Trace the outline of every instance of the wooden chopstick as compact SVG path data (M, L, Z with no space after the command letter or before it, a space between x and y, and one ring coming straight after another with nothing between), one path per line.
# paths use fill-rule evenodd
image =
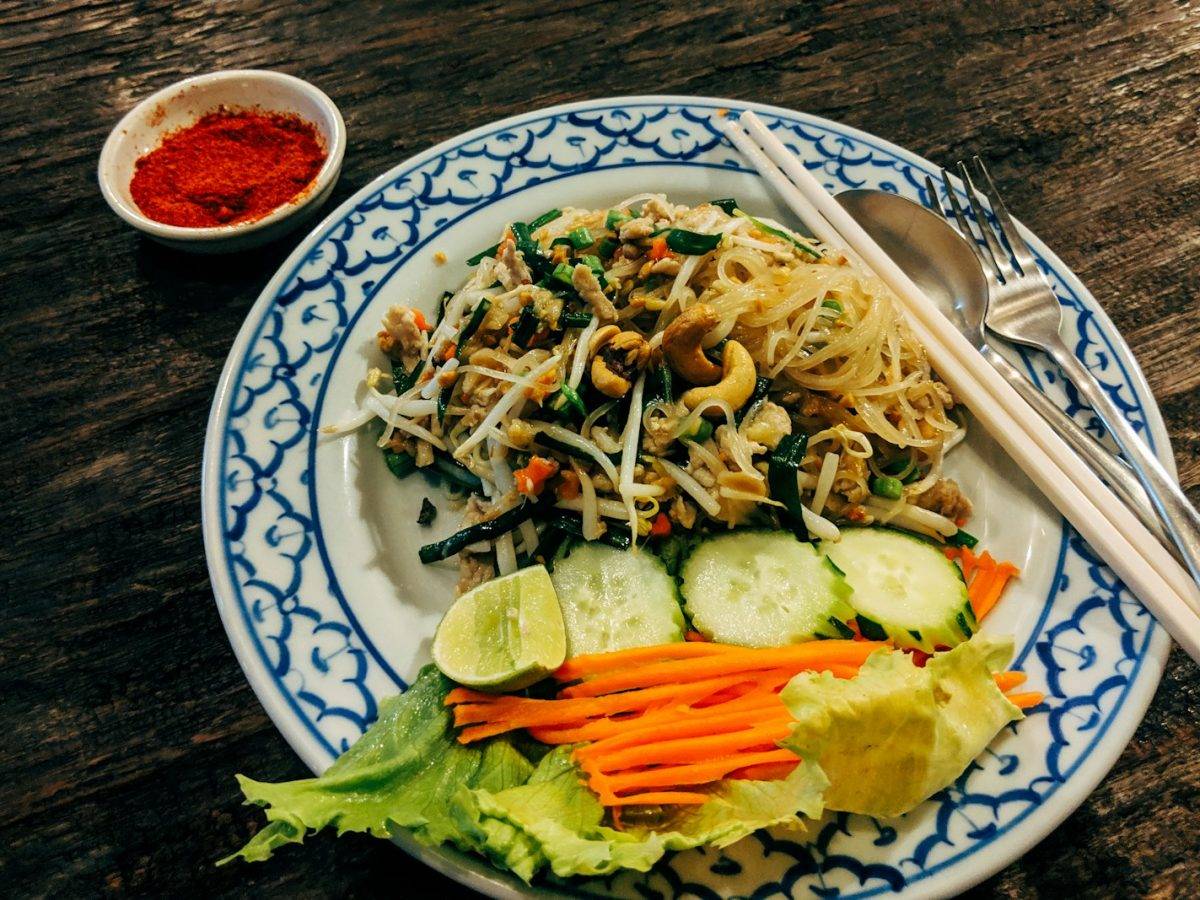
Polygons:
M1151 534L941 314L933 304L752 112L742 113L740 124L725 120L725 133L819 239L851 251L895 292L915 335L925 348L935 369L984 427L1109 564L1191 657L1200 662L1200 589Z

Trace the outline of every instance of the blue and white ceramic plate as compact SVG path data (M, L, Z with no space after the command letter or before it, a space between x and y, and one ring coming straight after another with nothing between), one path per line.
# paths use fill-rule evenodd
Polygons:
M369 361L380 316L393 301L415 302L431 313L437 297L467 276L465 258L492 242L502 224L560 206L601 207L639 191L663 191L680 203L733 196L746 208L790 218L712 124L719 110L747 108L740 102L683 97L634 97L578 103L519 116L461 135L400 164L349 199L302 243L264 290L234 344L211 410L203 471L204 534L214 592L231 643L255 691L283 735L314 771L321 771L371 723L382 697L401 691L428 657L429 639L452 594L453 566L420 566L415 548L455 529L457 515L446 511L429 530L414 525L421 497L440 498L422 479L394 480L369 438L322 439L316 428L347 416ZM477 859L404 845L431 865L490 895L591 894L641 897L724 896L864 897L895 892L924 896L954 894L992 874L1027 850L1066 817L1105 775L1136 728L1158 683L1168 648L1166 633L979 429L951 457L951 471L976 503L972 528L993 553L1015 561L1024 571L986 628L1016 634L1017 664L1048 700L998 739L954 784L902 819L886 822L842 814L824 819L805 842L763 832L725 850L681 852L646 874L528 888ZM923 175L937 172L931 163L890 143L828 120L773 107L752 107L832 190L873 187L923 200ZM1056 256L1029 235L1063 305L1068 339L1167 462L1171 456L1160 417L1138 366L1098 304ZM1091 429L1099 427L1044 357L1021 357L1033 380Z

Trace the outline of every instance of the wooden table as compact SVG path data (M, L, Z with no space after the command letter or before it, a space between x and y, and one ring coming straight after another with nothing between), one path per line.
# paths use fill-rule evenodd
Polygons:
M463 893L381 841L319 838L262 866L214 869L211 862L244 840L259 817L240 805L231 773L248 768L267 780L300 777L305 770L268 720L234 660L212 602L199 529L199 471L205 419L223 359L254 297L299 237L246 256L197 260L144 242L106 209L93 171L106 131L137 99L181 77L218 68L271 67L309 78L340 103L350 140L337 203L389 166L439 140L500 117L567 100L637 92L693 93L768 101L836 118L945 162L976 152L985 155L1013 204L1094 290L1141 360L1171 431L1182 481L1200 501L1200 130L1200 10L1165 0L980 4L956 14L939 2L707 3L482 2L451 11L417 3L156 4L67 0L52 5L0 3L0 211L0 344L3 378L0 510L0 881L9 895L232 895L260 889L306 895ZM972 896L1199 896L1200 887L1200 671L1177 651L1146 720L1108 778L1071 818L1027 856L972 892Z

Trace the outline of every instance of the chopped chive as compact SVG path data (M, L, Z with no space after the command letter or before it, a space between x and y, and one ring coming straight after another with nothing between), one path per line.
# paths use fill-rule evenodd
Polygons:
M474 266L481 262L482 258L494 256L499 249L500 244L498 243L484 250L467 259L466 263L470 266Z
M465 358L465 349L470 338L476 333L491 305L490 300L483 298L475 307L467 324L458 335L456 356L461 361Z
M711 436L713 432L713 427L711 423L705 419L701 418L685 433L680 436L685 439L700 443L707 441Z
M840 302L834 299L828 299L822 302L822 307L834 310L839 315L844 312L844 307Z
M684 255L702 255L711 251L718 246L722 238L722 234L702 234L682 229L672 228L667 231L666 243L670 249Z
M417 518L417 524L421 526L429 526L435 520L437 513L437 509L427 496L422 501L420 509Z
M476 492L482 491L482 483L481 479L464 466L451 457L440 452L435 452L434 461L434 467L444 478L469 491Z
M620 246L620 242L612 238L606 237L599 244L597 248L597 254L602 259L611 257Z
M972 550L978 543L978 538L963 529L959 528L956 533L946 538L946 543L958 547L965 547Z
M401 394L413 387L416 383L425 366L425 359L420 359L411 372L405 372L403 368L400 364L393 364L393 379L396 389L396 394Z
M455 295L450 291L444 291L439 301L437 315L435 325L440 324L444 317L447 301Z
M481 541L490 540L514 530L523 522L531 519L540 505L527 501L518 506L509 510L492 519L468 527L439 542L423 546L419 550L419 557L422 563L426 564L453 556L464 548Z
M383 453L387 467L395 477L402 479L413 472L416 466L414 457L407 453L385 449Z
M522 349L528 349L528 344L540 324L540 320L536 314L532 305L525 305L522 309L512 333L512 342Z
M537 217L529 223L529 229L535 230L559 218L563 214L560 209L555 208L548 211Z
M624 223L633 219L632 215L616 209L610 209L606 215L605 224L606 229L614 230L620 227Z
M723 198L709 201L711 205L721 208L726 214L732 216L737 206L737 201L732 198Z
M564 263L560 263L555 266L550 276L552 280L558 281L568 286L573 286L572 275L573 277L573 267Z
M899 479L891 476L874 476L870 479L869 486L872 494L883 498L895 500L900 499L903 494L903 484Z
M565 382L548 400L549 407L564 417L569 420L575 417L582 418L588 413L586 407L578 393Z
M817 259L821 258L820 253L806 243L800 240L792 234L782 229L769 225L753 216L749 216L739 209L736 213L752 222L759 230L788 241L796 247Z
M440 424L444 422L446 411L454 389L454 385L453 384L442 389L438 394L436 406L436 412L437 420Z
M585 227L580 226L568 232L566 236L576 250L582 249L591 245L595 241L589 230Z
M793 433L784 436L769 457L767 478L771 497L784 505L780 513L795 535L804 542L810 538L803 516L803 509L797 475L807 450L808 436L802 433L798 434Z
M742 407L740 408L735 416L735 421L739 424L752 407L760 401L766 398L772 386L772 379L759 376L756 380L754 389L750 397Z
M551 247L562 245L574 249L574 243L567 237L561 237L561 236L553 239L550 243Z

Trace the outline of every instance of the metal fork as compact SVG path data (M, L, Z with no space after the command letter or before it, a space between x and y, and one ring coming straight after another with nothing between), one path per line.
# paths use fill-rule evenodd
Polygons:
M990 287L986 324L991 331L1011 341L1040 349L1050 355L1100 418L1133 469L1168 530L1193 578L1200 582L1200 516L1166 469L1133 429L1097 379L1075 355L1060 336L1061 307L1051 287L1013 221L991 177L979 156L972 160L985 189L978 191L966 165L961 161L956 165L973 217L985 245L979 246L969 218L960 204L948 173L942 169L942 178L958 227L980 258ZM982 201L986 199L997 224L992 225Z

